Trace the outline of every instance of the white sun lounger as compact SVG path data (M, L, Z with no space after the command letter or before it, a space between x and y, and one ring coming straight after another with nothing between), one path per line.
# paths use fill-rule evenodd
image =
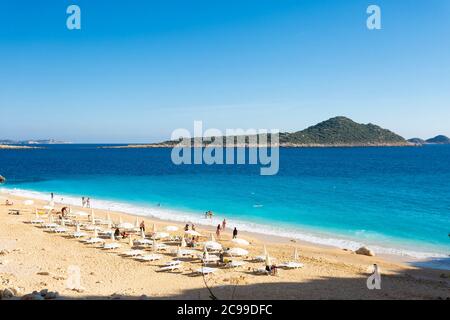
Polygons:
M116 249L122 246L118 243L112 242L113 243L108 243L104 244L103 248L106 249L112 249L110 250Z
M135 257L141 255L143 255L145 251L141 250L128 250L130 251L123 252L123 255L131 257Z
M75 232L71 235L75 238L79 238L88 236L87 235L87 233L83 232L79 231L81 232Z
M100 238L94 237L95 238L90 238L86 240L84 241L89 244L100 243L105 242L105 240Z
M225 267L230 268L235 268L244 266L246 263L242 261L232 261L228 263L225 266Z
M32 224L44 224L45 222L45 220L41 219L34 219L29 222Z
M53 229L58 227L59 225L55 223L47 223L43 224L43 227L46 229Z
M197 269L195 271L196 273L205 274L203 275L211 274L217 271L218 269L216 268L205 267Z
M136 245L150 245L154 242L152 240L146 239L137 239L136 241L135 239L133 243Z
M67 232L67 228L63 227L57 227L52 230L56 233L63 233Z
M294 262L290 261L292 262L286 262L279 265L277 266L279 267L289 269L296 269L304 267L304 264L302 263Z
M151 254L149 255L145 255L136 257L137 260L144 261L154 261L159 260L163 257L161 255L155 254Z

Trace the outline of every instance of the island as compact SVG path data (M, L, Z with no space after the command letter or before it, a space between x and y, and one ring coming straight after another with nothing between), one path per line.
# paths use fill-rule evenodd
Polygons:
M371 123L367 124L361 124L343 116L338 116L319 123L303 130L291 133L287 132L280 133L278 143L271 144L271 134L268 134L263 141L267 141L267 145L273 146L297 148L304 147L362 147L397 146L415 146L416 144L408 141L399 135L391 131ZM218 137L213 137L207 141L197 138L191 138L186 146L195 147L215 147L219 145L225 145L225 141L235 140L235 147L249 147L264 146L260 144L255 145L251 142L255 136L245 136L239 144L238 136ZM158 143L146 144L131 144L123 146L103 146L98 148L171 148L179 144L182 140L169 140ZM256 138L261 139L261 134Z
M421 145L436 144L443 145L450 144L450 138L444 135L439 135L435 137L425 140L424 140L420 138L413 138L408 140L408 142L413 143L417 145Z

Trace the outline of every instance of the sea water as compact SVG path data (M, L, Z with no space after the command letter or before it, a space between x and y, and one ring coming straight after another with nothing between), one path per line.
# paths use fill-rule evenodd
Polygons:
M92 206L171 220L216 225L226 217L229 227L304 240L317 243L351 249L366 245L378 253L390 253L420 258L438 259L439 263L448 263L450 248L450 146L342 148L281 148L280 153L280 170L276 176L261 176L258 165L173 165L170 156L170 149L157 148L141 149L116 149L102 148L98 145L46 145L43 149L21 150L0 150L0 174L8 179L3 189L17 194L49 200L49 193L53 192L57 201L81 205L80 196L90 196ZM204 218L204 211L212 210L215 214L213 221Z

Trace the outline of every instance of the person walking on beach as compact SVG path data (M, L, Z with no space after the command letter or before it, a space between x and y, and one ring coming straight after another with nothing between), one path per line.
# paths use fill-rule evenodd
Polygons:
M216 234L218 238L220 238L221 226L219 223L216 230Z
M235 227L233 231L233 239L236 239L238 234L238 231L236 227Z
M55 200L54 199L54 194L52 191L51 196L51 201Z
M189 229L189 224L186 224L184 230L184 231L188 231Z
M224 219L222 223L222 230L225 231L226 225L226 219Z
M82 206L84 209L86 202L85 197L82 197Z
M90 208L90 198L87 198L86 203L86 207L89 208Z
M195 231L195 226L193 223L191 226L192 231Z
M142 222L140 224L140 231L144 231L145 233L145 223L143 219Z

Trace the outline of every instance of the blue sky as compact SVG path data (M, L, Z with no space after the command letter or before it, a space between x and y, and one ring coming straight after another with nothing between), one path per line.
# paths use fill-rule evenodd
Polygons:
M225 128L276 128L282 131L295 131L336 115L345 115L359 122L372 122L397 132L407 138L417 136L427 138L441 133L450 135L450 0L347 1L309 0L170 0L151 1L53 0L44 1L1 0L0 5L0 108L3 121L0 130L0 139L54 138L77 142L143 142L167 139L175 128L192 128L194 120L203 120L206 127ZM382 31L369 31L366 27L366 7L371 4L380 5L382 12ZM66 27L66 7L71 4L79 5L82 12L82 30L69 31Z

